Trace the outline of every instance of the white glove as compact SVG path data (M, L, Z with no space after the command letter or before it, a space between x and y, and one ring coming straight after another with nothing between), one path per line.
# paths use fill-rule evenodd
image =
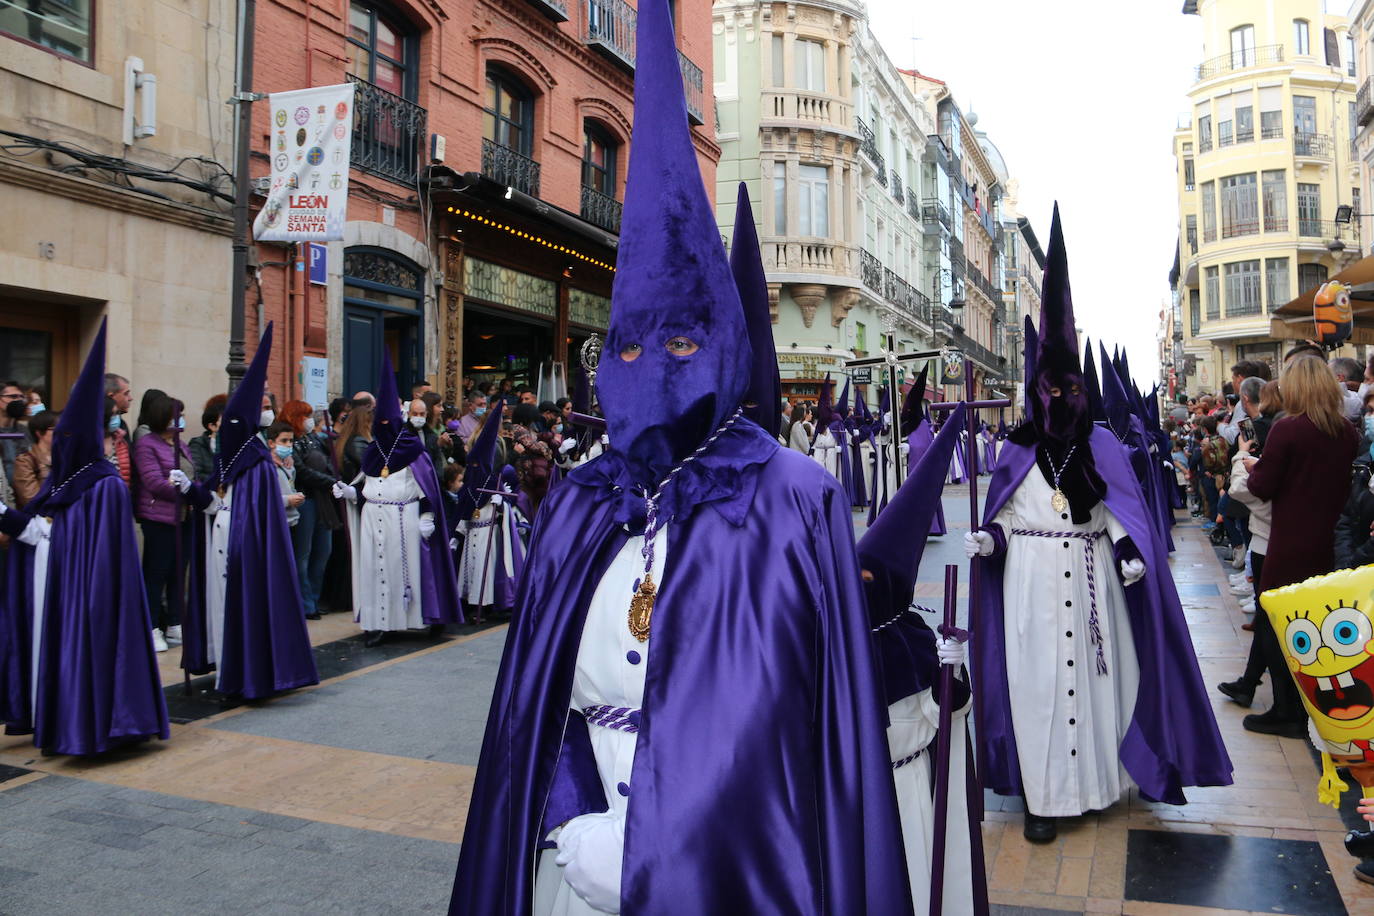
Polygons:
M449 547L450 551L456 551L459 547L459 541L457 537L451 537L449 541Z
M559 447L559 455L565 455L573 450L577 447L577 442L575 438L568 438L563 441Z
M192 482L186 474L181 469L173 469L169 475L169 482L183 494L189 490Z
M977 556L990 556L993 552L995 543L992 535L984 531L966 532L963 542L965 555L970 558Z
M333 497L346 499L350 502L357 502L357 492L356 487L346 484L341 481L336 481L331 490Z
M499 506L503 505L504 501L504 497L500 495L493 495L491 499L491 504L494 506Z
M899 444L899 454L904 458L909 456L910 450L910 444L904 441Z
M435 532L435 525L434 518L432 513L422 513L419 518L419 530L422 538L428 539Z
M1121 573L1124 585L1129 586L1134 584L1139 581L1144 577L1146 569L1145 565L1142 560L1136 559L1130 560L1123 560L1120 565Z
M214 516L219 512L227 508L225 503L217 494L213 494L209 503L203 511L206 516Z
M882 424L886 427L890 427L892 423L892 419L893 415L891 411L887 411L882 416Z
M600 437L600 444L603 446L608 446L610 441L609 436L604 432Z
M937 656L941 664L958 668L964 664L966 657L966 644L954 638L942 637L937 639Z
M594 909L614 915L620 912L620 896L624 841L624 822L620 817L610 812L578 816L563 826L558 839L557 864L565 867L563 878L578 896Z
M49 538L52 526L49 520L41 516L36 516L31 519L18 537L20 542L32 547L37 547L42 540Z

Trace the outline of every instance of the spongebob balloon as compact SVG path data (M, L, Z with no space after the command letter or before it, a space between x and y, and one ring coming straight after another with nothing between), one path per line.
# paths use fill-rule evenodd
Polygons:
M1260 596L1309 715L1313 742L1321 753L1322 769L1317 792L1320 801L1338 808L1341 793L1349 787L1336 774L1336 766L1344 766L1363 791L1363 797L1374 797L1374 663L1374 565L1311 578L1301 583L1267 591ZM1374 853L1374 834L1356 831L1347 836L1346 845L1350 853L1363 856Z

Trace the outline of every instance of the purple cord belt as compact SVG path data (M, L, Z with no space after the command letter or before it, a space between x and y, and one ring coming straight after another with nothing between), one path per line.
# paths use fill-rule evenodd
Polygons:
M628 733L637 733L639 729L641 713L639 709L628 707L614 707L607 705L593 705L582 709L583 714L589 724Z
M892 761L891 766L894 771L903 767L917 760L924 752L925 747L896 761Z
M1096 648L1096 666L1098 675L1106 675L1108 671L1100 629L1095 582L1095 542L1107 533L1102 530L1087 532L1076 531L1066 532L1050 532L1015 528L1010 532L1015 535L1053 539L1078 539L1084 543L1084 557L1090 601L1090 611L1088 624L1090 641Z

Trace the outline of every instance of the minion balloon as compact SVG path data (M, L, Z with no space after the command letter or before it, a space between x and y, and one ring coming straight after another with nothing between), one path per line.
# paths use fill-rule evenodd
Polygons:
M1353 328L1353 314L1350 287L1333 279L1321 286L1314 295L1314 324L1318 342L1329 350L1337 347L1351 335Z
M1367 797L1374 797L1374 634L1374 565L1310 578L1304 582L1264 592L1259 599L1272 624L1311 721L1309 732L1322 758L1322 773L1318 785L1319 801L1338 808L1341 794L1350 787L1337 776L1336 766L1345 766ZM1374 831L1353 831L1345 838L1348 851L1357 856L1374 855Z

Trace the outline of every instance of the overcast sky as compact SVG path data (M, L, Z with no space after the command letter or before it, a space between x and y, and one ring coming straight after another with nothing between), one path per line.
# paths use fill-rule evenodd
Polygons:
M1091 0L957 0L867 0L872 28L894 63L946 81L964 113L977 112L979 125L1004 155L1012 177L1020 180L1020 207L1045 245L1054 201L1058 200L1065 231L1076 317L1085 334L1127 347L1133 374L1142 385L1158 376L1158 313L1169 297L1167 278L1179 232L1171 136L1180 114L1189 110L1186 94L1202 56L1200 18L1181 14L1182 0L1117 4Z

